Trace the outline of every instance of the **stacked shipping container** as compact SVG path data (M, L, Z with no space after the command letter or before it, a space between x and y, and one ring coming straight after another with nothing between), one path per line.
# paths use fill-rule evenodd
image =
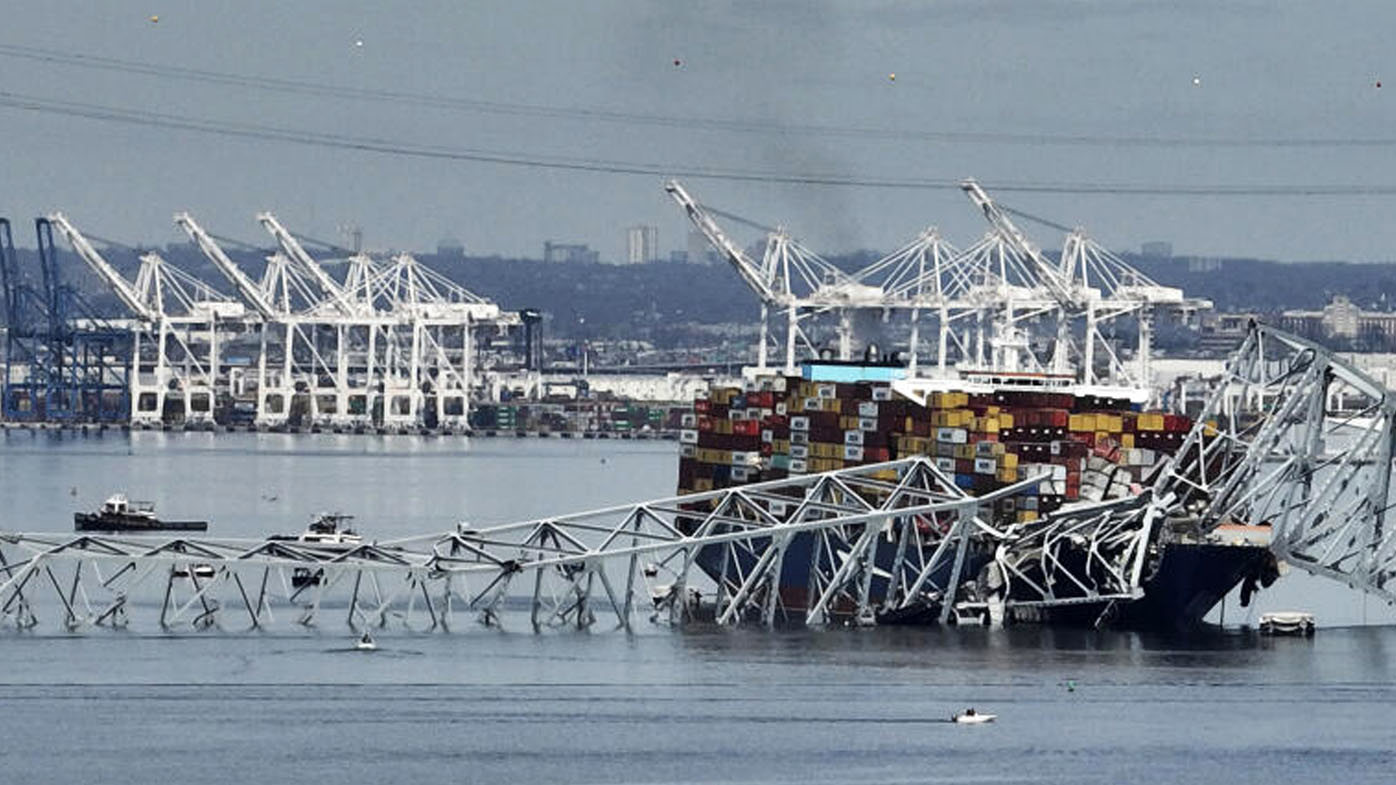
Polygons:
M682 420L679 492L685 493L887 461L913 455L928 455L958 485L976 496L1033 476L1049 477L1031 493L1000 501L999 520L1031 521L1069 501L1112 498L1130 493L1160 458L1179 448L1192 423L1182 416L1136 411L1127 400L1013 390L989 393L935 392L925 407L895 395L887 384L818 382L798 377L761 377L746 388L713 387Z

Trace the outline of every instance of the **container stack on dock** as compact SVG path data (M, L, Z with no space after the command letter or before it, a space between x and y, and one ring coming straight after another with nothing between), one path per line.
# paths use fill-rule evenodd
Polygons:
M633 434L673 433L679 428L682 415L688 411L686 407L659 403L641 403L613 400L582 400L582 401L489 404L478 406L471 413L471 426L482 433L518 431L561 434L602 434L622 436Z
M679 493L697 492L801 474L829 471L918 455L931 456L939 469L974 496L1035 476L1048 477L1033 492L1000 501L998 519L1027 522L1070 501L1111 499L1134 492L1160 459L1180 447L1191 424L1186 417L1139 411L1126 400L1067 394L1009 390L990 392L934 392L925 407L895 394L888 383L817 381L801 377L765 376L748 382L746 388L712 387L684 417L680 434Z

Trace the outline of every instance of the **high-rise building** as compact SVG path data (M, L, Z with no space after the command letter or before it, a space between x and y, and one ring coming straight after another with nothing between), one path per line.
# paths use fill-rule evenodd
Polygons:
M465 258L465 248L463 244L459 239L452 237L448 237L440 240L437 246L437 255L442 258L457 259Z
M545 240L544 251L544 262L573 263L589 263L593 264L599 262L599 253L589 248L586 244L574 243L563 243Z
M696 229L688 231L686 244L687 252L687 261L691 264L713 264L716 260L716 254L704 234Z
M637 225L627 229L626 235L627 243L626 262L630 264L647 263L659 259L658 236L658 227L647 225Z
M1171 243L1166 241L1152 241L1143 243L1141 247L1141 255L1147 258L1154 259L1167 259L1172 257L1173 253L1173 248Z

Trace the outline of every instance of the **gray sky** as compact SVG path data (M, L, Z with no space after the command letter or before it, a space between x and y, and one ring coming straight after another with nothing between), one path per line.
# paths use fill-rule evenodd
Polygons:
M1396 145L1045 144L1041 138L1396 140L1396 73L1390 41L1396 6L1388 0L1340 2L936 1L588 2L197 2L50 0L9 4L0 44L317 84L559 108L702 119L707 127L483 111L202 83L0 55L0 92L185 117L381 139L393 144L741 171L948 180L974 175L994 193L994 183L1100 183L1157 186L1396 186ZM296 231L330 240L342 224L359 223L372 247L432 248L444 235L459 237L472 252L539 256L544 238L588 242L610 258L619 256L626 225L657 223L663 248L681 248L688 227L654 175L618 175L415 158L248 139L0 108L0 215L23 220L59 208L94 234L150 243L179 239L169 215L187 208L214 232L262 242L252 213L271 208ZM1066 223L1083 225L1114 248L1170 239L1179 253L1370 261L1395 260L1394 195L1274 197L1000 193L1001 202ZM869 247L890 250L932 223L962 246L982 235L984 223L958 191L806 186L692 179L689 188L707 203L769 223L781 223L822 253ZM880 129L888 135L780 132L791 125ZM1059 246L1060 236L1041 226L1026 227L1043 246ZM919 132L965 133L964 139L914 137ZM714 120L744 121L740 130L713 129Z

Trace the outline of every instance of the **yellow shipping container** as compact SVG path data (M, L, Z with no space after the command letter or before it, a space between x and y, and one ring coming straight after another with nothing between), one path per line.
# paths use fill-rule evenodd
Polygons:
M1001 463L1004 469L1016 469L1018 465L1019 457L1017 454L1004 452L1001 457Z
M772 449L774 453L788 454L790 450L790 441L787 439L775 439L772 443Z
M1010 429L1014 427L1014 416L1010 413L1000 413L998 417L1001 429Z
M1121 436L1121 446L1127 449L1131 449L1135 447L1135 438L1134 434L1126 433Z
M712 464L727 465L731 465L731 451L708 448L699 448L696 452L696 457L699 462Z
M1096 430L1118 433L1123 430L1123 419L1120 415L1096 414Z
M714 424L714 432L723 435L732 435L732 421L728 419L717 419Z
M1023 523L1036 521L1038 518L1038 513L1034 510L1020 510L1017 515L1018 522Z
M1018 469L1000 468L997 473L997 478L1000 483L1012 483L1017 481L1018 477Z
M693 492L713 491L713 480L709 478L695 478Z
M1095 415L1086 413L1087 414L1071 414L1069 418L1069 430L1075 432L1089 432L1098 430L1096 426L1096 419Z
M889 482L894 482L899 480L897 470L893 469L883 469L870 473L872 478Z
M1138 416L1137 421L1137 427L1139 430L1152 431L1159 431L1163 430L1165 422L1163 414L1155 413L1143 413Z

